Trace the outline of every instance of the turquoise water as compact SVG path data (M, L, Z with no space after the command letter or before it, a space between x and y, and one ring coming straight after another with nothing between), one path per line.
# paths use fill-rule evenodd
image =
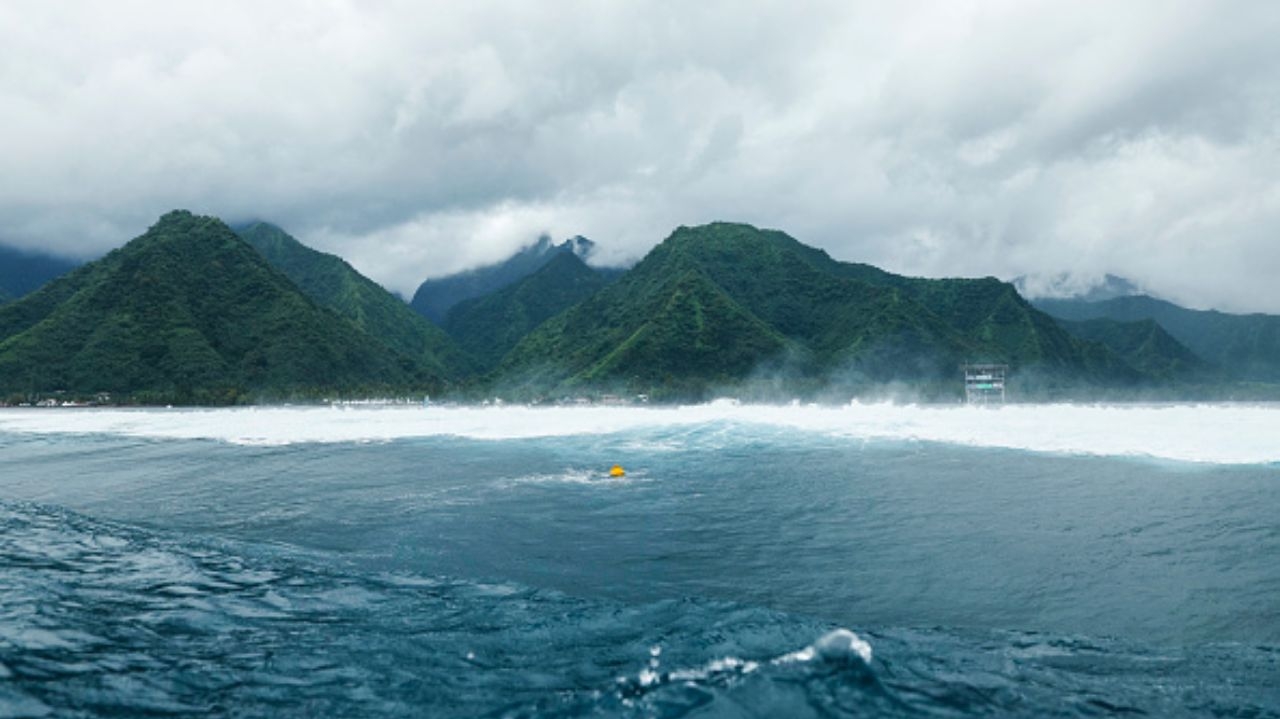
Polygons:
M1267 460L1275 408L1204 410L1221 427L1238 421L1229 444L1192 427L1172 438L1183 416L1147 409L1115 415L1110 455L1061 450L1075 438L1086 443L1099 420L1065 408L1016 413L836 415L872 428L851 432L817 409L737 408L670 413L390 410L242 412L3 413L0 426L0 716L712 716L1025 715L1280 716L1280 466ZM1004 430L1000 441L936 440L976 421ZM629 470L621 481L606 476L615 461Z

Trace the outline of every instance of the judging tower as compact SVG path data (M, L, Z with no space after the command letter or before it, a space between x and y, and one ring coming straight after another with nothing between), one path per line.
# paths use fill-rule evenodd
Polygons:
M1008 365L1000 364L971 364L967 363L962 366L964 374L966 404L1003 404L1006 398L1005 384Z

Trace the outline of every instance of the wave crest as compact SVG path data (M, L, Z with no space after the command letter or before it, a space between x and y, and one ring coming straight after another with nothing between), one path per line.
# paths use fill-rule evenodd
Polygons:
M478 440L506 440L625 434L624 442L697 449L785 434L867 442L922 441L986 448L1000 448L1050 453L1142 457L1176 461L1224 464L1268 464L1280 462L1280 405L1010 405L995 409L987 408L853 403L847 406L755 405L719 402L685 407L462 407L318 408L272 407L190 410L0 410L0 431L34 434L96 434L161 439L213 440L246 445L285 445L299 443L380 442L414 438L455 437Z

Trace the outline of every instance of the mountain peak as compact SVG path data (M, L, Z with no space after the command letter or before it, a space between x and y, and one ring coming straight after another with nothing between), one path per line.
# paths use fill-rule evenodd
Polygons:
M193 219L200 219L213 220L217 218L198 216L186 209L175 209L167 212L160 216L156 222L150 228L155 229L184 224Z
M586 261L594 251L595 243L583 236L575 236L557 244L545 233L533 243L525 246L503 261L475 268L443 277L428 279L419 286L410 304L419 313L438 324L442 324L450 310L460 302L496 292L536 272L561 253L570 253Z
M146 233L69 276L0 309L0 391L27 392L51 391L137 393L146 397L217 403L236 401L247 392L287 393L404 384L418 380L417 368L403 363L403 357L336 315L318 306L218 219L176 210L163 216Z
M589 259L596 249L596 243L589 239L580 235L576 235L563 242L561 246L566 248L581 259L585 261Z
M470 352L486 367L495 367L505 354L523 337L544 321L593 294L608 284L608 279L589 267L575 252L557 252L537 271L496 292L460 302L449 311L443 326L463 348Z
M1072 381L1127 382L1136 374L1105 349L1096 351L1072 339L1048 317L1021 300L1009 285L990 279L925 280L898 276L868 266L840 262L778 230L767 230L740 223L718 222L694 227L681 226L617 282L540 326L511 350L502 364L509 376L563 387L610 382L663 396L699 396L713 386L753 381L763 375L797 387L825 385L858 393L879 382L906 381L944 386L964 358L988 356L1016 366L1044 366Z
M570 252L585 260L594 252L596 245L592 240L580 235L576 235L557 243L547 234L543 234L531 245L527 245L516 252L515 256L526 255L536 257L548 256L562 252Z

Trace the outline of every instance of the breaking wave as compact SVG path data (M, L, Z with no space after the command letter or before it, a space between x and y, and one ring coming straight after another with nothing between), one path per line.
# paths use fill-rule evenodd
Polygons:
M1219 464L1267 464L1280 462L1280 405L1189 404L1175 405L1010 405L998 408L853 403L845 406L785 405L748 405L724 401L679 407L385 407L186 409L0 410L0 431L36 434L96 434L159 439L211 440L248 445L284 445L300 443L378 442L446 436L480 440L502 440L626 434L628 443L681 449L707 442L723 444L751 440L764 432L784 432L835 439L867 442L918 441L1049 453L1131 457Z

